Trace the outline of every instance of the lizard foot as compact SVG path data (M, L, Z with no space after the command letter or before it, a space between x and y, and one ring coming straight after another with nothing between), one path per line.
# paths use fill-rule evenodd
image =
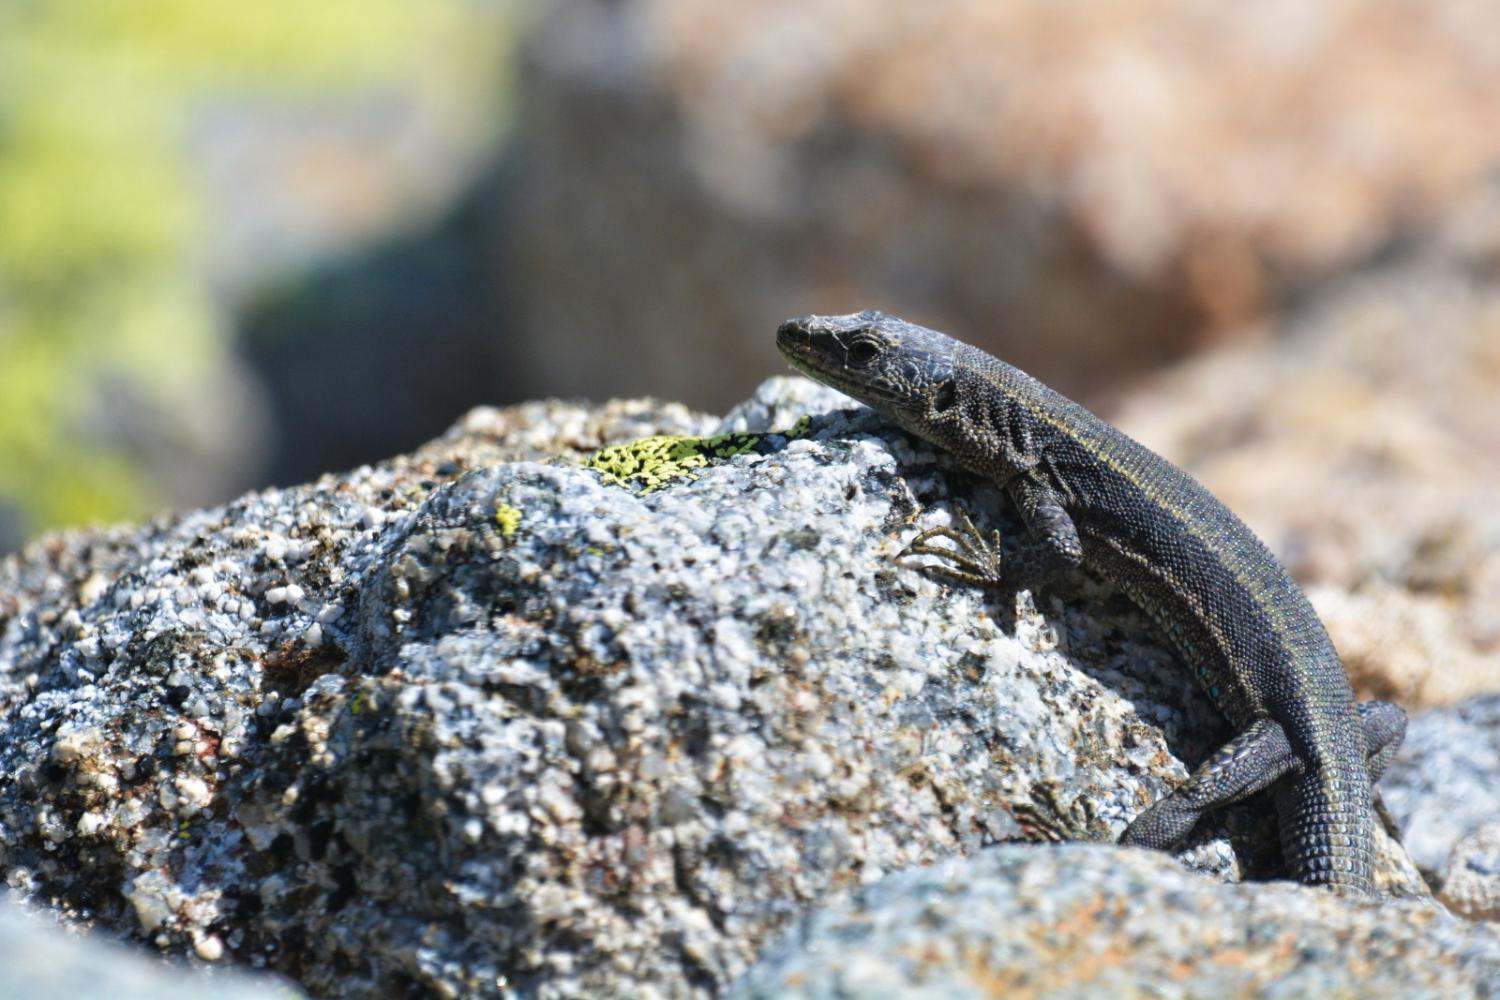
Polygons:
M1028 841L1037 842L1095 841L1099 838L1089 833L1087 816L1080 816L1077 802L1070 806L1064 804L1057 789L1049 783L1044 783L1030 789L1031 799L1011 803L1008 808Z
M895 558L900 561L916 556L931 556L944 561L916 563L913 567L925 573L959 583L986 587L999 585L1001 581L1001 537L999 531L993 531L989 540L975 527L966 512L959 508L958 513L962 527L942 526L926 529L914 538ZM954 547L932 544L933 539L946 539Z

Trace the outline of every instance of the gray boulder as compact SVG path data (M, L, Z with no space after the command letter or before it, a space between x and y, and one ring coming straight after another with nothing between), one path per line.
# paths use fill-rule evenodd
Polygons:
M1500 996L1500 938L1418 901L1347 900L1285 883L1223 886L1182 871L1164 855L1075 844L1049 849L1009 845L892 876L809 919L728 995L738 1000L785 998L857 1000L971 1000L997 996L1206 998L1240 996L1264 997L1459 998Z
M981 526L1017 534L995 491L837 395L800 380L775 379L721 423L669 405L621 402L594 410L554 403L474 412L445 437L406 457L137 528L47 538L0 564L0 849L8 884L73 923L128 934L172 954L277 969L317 995L712 997L745 974L766 946L806 913L901 871L975 853L998 842L1078 838L1107 842L1229 733L1137 610L1109 587L1080 575L1042 596L998 597L942 585L891 558L914 532L969 508ZM1205 821L1178 859L1225 883L1282 875L1273 820L1263 801ZM1387 890L1426 892L1399 848L1385 843L1378 874ZM1067 876L1082 885L1136 855L1109 849ZM584 463L598 448L652 434L689 435L640 441ZM811 413L805 434L762 434ZM1214 881L1189 881L1207 901Z
M1384 799L1403 832L1403 840L1419 868L1433 881L1438 881L1451 852L1461 839L1488 824L1500 823L1500 711L1500 694L1478 696L1450 707L1429 710L1412 717L1405 742L1382 782Z
M294 1000L303 995L283 983L267 977L252 978L235 974L184 971L86 935L69 934L8 902L0 902L0 996L21 1000L191 1000L210 996L220 1000Z

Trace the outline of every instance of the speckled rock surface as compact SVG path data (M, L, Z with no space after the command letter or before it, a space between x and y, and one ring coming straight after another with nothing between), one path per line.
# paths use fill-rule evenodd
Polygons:
M207 996L220 1000L297 1000L303 995L285 982L268 977L248 977L223 971L190 973L90 937L69 934L8 902L0 902L0 996L17 1000L201 1000Z
M887 875L1005 841L1069 835L1106 841L1227 736L1224 725L1125 599L1086 577L1004 601L941 585L890 560L914 531L952 516L958 495L984 525L1015 534L993 488L945 468L931 452L811 382L778 378L721 424L672 406L620 402L592 411L555 403L473 413L446 437L400 459L139 528L47 538L0 564L0 865L9 886L74 923L125 932L175 955L275 968L319 996L708 997L747 971L764 944L809 908ZM810 434L694 470L697 477L639 496L577 465L587 450L648 434L785 428L812 412ZM1274 877L1282 870L1270 810L1256 801L1205 822L1180 857L1225 879ZM1399 849L1384 845L1381 884L1406 893L1424 891Z
M1471 699L1456 706L1419 713L1410 720L1406 740L1381 783L1384 799L1403 832L1403 839L1411 857L1433 882L1441 884L1449 857L1459 841L1488 824L1500 823L1500 704L1500 694Z
M1480 827L1457 844L1450 856L1438 899L1456 914L1475 920L1500 921L1500 822L1490 822Z
M893 876L808 919L728 995L740 1000L788 998L859 1000L976 1000L996 996L1209 998L1226 997L1492 998L1500 994L1500 938L1484 927L1464 923L1425 903L1345 899L1287 884L1223 886L1182 871L1163 855L1080 845L1048 849L1001 846L972 857Z

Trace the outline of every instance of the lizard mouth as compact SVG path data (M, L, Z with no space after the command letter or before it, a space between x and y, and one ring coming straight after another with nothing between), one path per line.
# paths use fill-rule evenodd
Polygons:
M841 360L831 356L830 347L836 344L836 332L822 328L817 322L817 317L802 317L789 320L778 327L776 339L778 350L793 367L816 380L825 382L837 377L839 370L844 367Z
M776 340L778 349L788 361L796 362L811 348L811 332L808 328L806 318L795 318L782 323L777 329Z

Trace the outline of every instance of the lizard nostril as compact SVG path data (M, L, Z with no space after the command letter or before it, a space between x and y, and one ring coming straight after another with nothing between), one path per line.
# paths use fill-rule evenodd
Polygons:
M956 392L954 381L950 378L943 381L935 387L932 397L932 411L935 415L939 415L952 409L956 403Z

